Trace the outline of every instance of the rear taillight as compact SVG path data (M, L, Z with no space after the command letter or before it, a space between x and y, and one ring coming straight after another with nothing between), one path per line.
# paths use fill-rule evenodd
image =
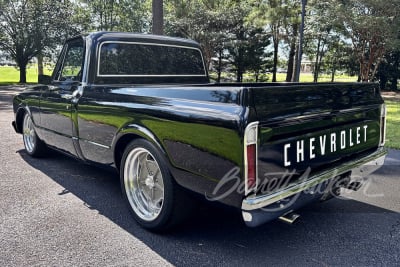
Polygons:
M387 112L386 105L384 104L382 104L381 109L381 114L380 131L380 146L384 146L385 145L386 133L386 118Z
M256 177L257 173L256 168L256 145L254 144L252 144L247 146L247 184L250 189L256 186Z
M258 156L257 146L258 130L258 122L253 122L247 126L245 131L244 138L244 164L245 170L244 168L245 182L245 193L246 195L251 192L256 191L258 180L257 160Z

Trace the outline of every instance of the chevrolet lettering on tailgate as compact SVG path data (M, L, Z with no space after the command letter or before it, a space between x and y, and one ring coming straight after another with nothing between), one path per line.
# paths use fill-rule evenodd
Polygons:
M364 125L353 128L342 130L341 131L309 138L308 140L298 140L295 144L289 143L285 144L283 153L284 155L284 166L288 167L292 165L292 163L289 159L290 150L294 150L296 155L295 160L296 163L304 162L306 160L312 160L319 156L325 156L326 154L333 153L357 146L367 142L368 125Z

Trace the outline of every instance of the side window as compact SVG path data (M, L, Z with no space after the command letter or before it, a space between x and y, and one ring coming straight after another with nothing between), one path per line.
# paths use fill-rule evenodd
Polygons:
M82 42L73 42L75 43L68 44L68 46L61 69L58 73L57 79L60 81L81 81L84 55L84 48Z

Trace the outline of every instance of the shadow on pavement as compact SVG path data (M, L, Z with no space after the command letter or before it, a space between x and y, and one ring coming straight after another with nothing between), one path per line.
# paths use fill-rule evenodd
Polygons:
M24 151L17 151L23 159L33 167L41 171L65 188L59 195L71 193L81 199L87 207L97 211L140 240L166 260L175 265L194 265L198 266L209 265L294 265L303 266L352 265L359 266L371 264L371 259L383 258L388 263L399 262L400 218L398 213L353 200L334 199L327 202L314 204L299 211L302 217L295 225L288 225L275 221L256 228L245 228L238 213L210 206L203 206L178 229L169 234L159 235L148 232L139 227L131 217L121 195L118 175L78 162L56 152L51 158L35 159L28 156Z
M26 87L24 86L0 86L0 110L6 110L10 109L11 106L12 108L12 99L14 95L21 91Z

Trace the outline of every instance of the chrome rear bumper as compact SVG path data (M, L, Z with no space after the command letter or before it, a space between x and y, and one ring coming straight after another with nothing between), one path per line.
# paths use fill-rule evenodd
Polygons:
M367 176L378 169L383 165L387 152L385 148L381 147L378 150L364 158L354 160L340 166L313 176L306 180L303 180L296 183L292 184L285 188L271 193L258 196L256 195L251 195L245 198L242 202L242 216L248 226L258 226L252 223L253 218L252 214L260 214L259 209L260 209L305 191L311 189L336 177L351 171L351 179L358 179Z

